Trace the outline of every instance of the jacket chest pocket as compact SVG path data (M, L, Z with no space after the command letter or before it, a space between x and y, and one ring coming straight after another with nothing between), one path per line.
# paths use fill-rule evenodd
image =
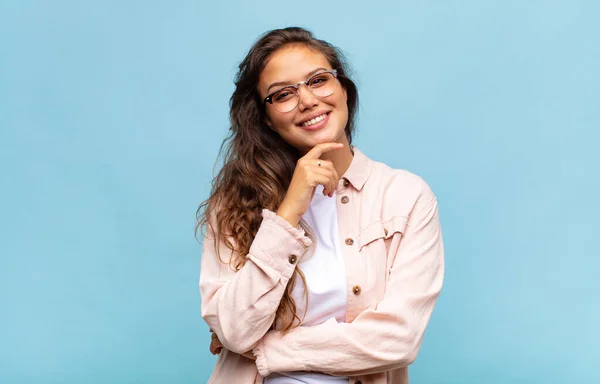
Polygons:
M399 243L406 229L407 222L407 218L403 216L397 216L390 219L375 221L362 229L357 237L358 247L363 265L367 273L368 280L372 282L373 286L378 286L382 288L381 292L377 289L378 296L383 294L383 284L376 284L379 282L387 282L388 272L394 257L394 255L389 254L392 242Z
M405 231L407 223L407 218L404 216L397 216L387 220L379 220L370 224L361 230L357 238L358 242L359 251L362 252L364 247L378 240L383 240L381 241L389 240L396 235L401 237Z

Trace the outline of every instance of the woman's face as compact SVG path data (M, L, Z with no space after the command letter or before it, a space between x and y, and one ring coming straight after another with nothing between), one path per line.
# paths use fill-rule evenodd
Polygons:
M300 153L305 154L317 144L327 142L336 142L348 144L344 129L348 120L347 95L339 80L335 79L334 92L329 96L321 97L317 96L304 84L299 87L299 96L298 105L292 110L288 112L280 112L270 102L265 104L268 125L288 143L298 149ZM294 85L307 80L313 75L320 72L333 69L324 55L302 44L295 44L286 46L272 54L268 61L259 78L258 91L262 99L277 90L287 85Z

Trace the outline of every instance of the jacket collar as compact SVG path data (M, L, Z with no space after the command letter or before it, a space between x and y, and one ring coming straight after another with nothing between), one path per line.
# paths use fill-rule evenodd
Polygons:
M374 166L374 162L357 148L353 144L350 147L354 155L350 165L342 177L347 179L356 189L360 191L369 177Z

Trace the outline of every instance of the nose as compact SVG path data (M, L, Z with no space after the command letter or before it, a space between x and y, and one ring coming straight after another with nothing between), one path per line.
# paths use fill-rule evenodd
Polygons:
M306 85L307 84L302 84L298 89L298 98L299 96L298 107L299 111L303 111L311 108L318 105L318 99Z

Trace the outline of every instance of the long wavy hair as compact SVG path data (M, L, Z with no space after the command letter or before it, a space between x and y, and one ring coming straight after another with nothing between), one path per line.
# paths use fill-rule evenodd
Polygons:
M269 58L274 52L289 44L303 44L325 56L332 68L337 69L339 81L347 93L348 119L345 131L350 145L355 127L355 117L358 106L358 95L356 85L349 77L345 57L339 49L325 41L316 39L310 31L298 27L270 30L259 37L240 64L235 79L235 90L230 99L230 132L221 145L218 158L223 157L223 165L217 176L213 178L210 197L201 203L197 211L196 236L199 229L209 224L219 260L224 263L219 252L221 240L235 256L229 258L229 266L237 273L244 265L252 242L261 224L263 207L275 212L286 195L296 164L300 156L298 150L285 141L267 125L265 109L257 88L259 77ZM299 326L302 321L298 315L295 301L292 296L297 276L301 276L306 288L306 279L297 266L280 301L272 328L281 320L288 319L288 323L281 326L284 334L293 328L296 320ZM310 238L314 240L314 233L302 219L299 224ZM308 298L305 294L305 309L308 304Z

